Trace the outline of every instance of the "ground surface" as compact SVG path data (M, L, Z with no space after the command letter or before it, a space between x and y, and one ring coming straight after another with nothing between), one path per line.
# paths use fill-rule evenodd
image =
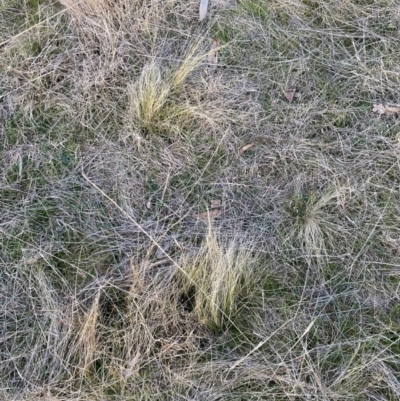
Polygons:
M399 186L400 138L399 115L386 109L373 113L373 104L396 107L400 102L400 11L397 0L211 0L204 20L200 22L198 0L0 0L0 398L6 400L245 400L400 400L400 190Z

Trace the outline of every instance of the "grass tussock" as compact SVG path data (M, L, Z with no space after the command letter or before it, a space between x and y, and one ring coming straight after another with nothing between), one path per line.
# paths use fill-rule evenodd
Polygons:
M206 18L198 22L199 1L123 0L2 0L0 8L0 400L34 400L336 400L384 401L400 399L400 301L399 116L373 113L374 104L399 107L400 23L397 2L360 0L210 1Z
M217 330L221 330L228 324L234 324L234 315L238 313L240 305L240 300L250 295L252 287L257 279L257 265L247 250L239 250L237 244L233 241L225 250L220 244L212 231L207 234L204 243L193 260L185 261L182 268L183 272L184 288L187 288L185 295L188 308L192 308L198 319L206 325Z
M156 62L152 61L144 67L138 80L133 85L130 91L130 97L129 102L131 106L130 110L133 125L137 124L141 127L142 131L152 133L169 132L169 136L174 131L181 132L188 126L189 120L194 118L196 106L191 106L188 102L179 99L179 92L183 90L183 86L189 75L195 71L202 63L206 59L207 53L203 54L196 54L201 44L197 43L189 51L187 56L180 64L171 71L163 72Z

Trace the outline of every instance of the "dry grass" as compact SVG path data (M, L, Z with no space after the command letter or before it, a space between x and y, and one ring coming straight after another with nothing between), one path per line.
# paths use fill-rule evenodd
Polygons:
M400 400L400 264L399 115L383 116L372 113L373 103L399 105L400 69L400 13L395 0L210 1L207 19L198 23L198 1L162 0L0 0L0 398L6 400L237 400ZM219 43L217 68L208 62L214 56L216 39ZM293 102L286 101L285 90L296 88Z

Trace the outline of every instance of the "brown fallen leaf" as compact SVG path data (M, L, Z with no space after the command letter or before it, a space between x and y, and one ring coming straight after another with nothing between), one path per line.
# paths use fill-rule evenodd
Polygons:
M159 246L156 251L156 258L158 259L162 259L164 258L166 253L172 248L172 242L168 241L163 241L161 245L161 250Z
M127 364L127 368L122 370L122 375L126 378L130 376L133 372L135 366L138 362L141 355L140 351L137 351L137 352L133 359Z
M372 111L377 113L381 115L391 116L395 114L400 113L400 107L394 107L386 106L382 104L373 104L373 109Z
M220 39L218 38L213 41L213 44L210 52L208 56L208 63L210 68L212 69L216 69L218 64L218 57L217 50L220 45Z
M208 5L209 0L200 0L199 13L199 21L202 21L205 17L207 13Z
M285 91L285 96L289 103L292 103L294 96L295 96L296 88L290 88Z
M219 199L214 199L216 200L211 200L211 208L213 208L221 206L221 200Z
M209 220L214 219L220 216L222 212L220 209L214 209L212 210L198 214L194 214L196 215L192 216L198 220Z
M246 145L244 145L244 146L240 148L239 152L239 156L240 156L247 150L254 146L254 143L250 143Z

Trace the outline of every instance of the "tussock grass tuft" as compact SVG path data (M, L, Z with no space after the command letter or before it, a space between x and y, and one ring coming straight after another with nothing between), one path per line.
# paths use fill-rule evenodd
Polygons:
M194 106L180 102L178 97L183 85L190 74L197 70L208 54L196 55L200 44L196 44L186 57L175 70L163 72L154 60L145 65L137 82L133 85L129 95L131 108L132 118L137 120L144 131L152 133L181 130L179 124L185 129L185 120L186 124L190 117L194 118Z
M289 215L285 225L288 232L286 241L290 244L300 247L304 255L306 255L309 262L314 258L316 260L321 260L323 268L326 263L326 258L330 249L335 248L336 237L346 237L348 234L345 229L341 234L341 228L337 223L342 213L342 208L350 194L349 188L344 187L332 188L321 191L298 184L294 190L293 197L288 201L287 208Z
M217 330L221 330L234 321L240 307L240 300L248 296L256 279L257 267L249 251L241 250L235 242L230 243L225 250L219 243L214 233L211 229L198 253L193 260L184 261L183 267L183 279L185 283L186 294L195 314L205 325Z

